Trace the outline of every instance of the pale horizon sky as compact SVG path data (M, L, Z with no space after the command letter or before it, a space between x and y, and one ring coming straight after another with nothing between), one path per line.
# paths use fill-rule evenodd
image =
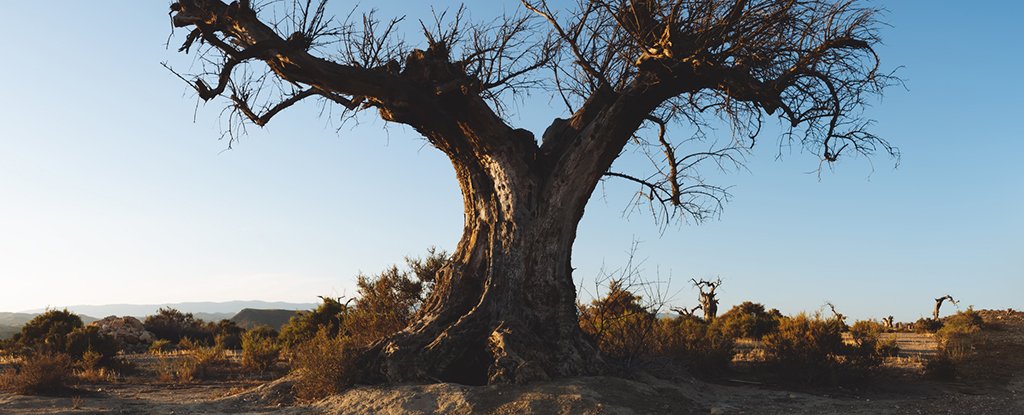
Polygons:
M453 250L462 229L462 203L449 162L409 129L364 116L362 124L341 127L314 105L299 105L277 116L266 129L252 128L231 151L220 137L222 100L203 104L161 62L187 70L192 58L175 52L185 33L179 30L164 48L171 31L165 2L116 1L99 8L92 2L0 2L7 59L0 77L0 312L79 304L156 303L250 299L309 303L319 295L353 295L358 272L373 273L433 246ZM594 194L580 227L573 255L575 277L589 292L601 267L620 267L634 239L648 279L668 282L673 305L693 306L697 292L686 282L693 277L722 277L721 311L748 299L788 313L818 310L828 300L850 317L912 320L930 313L934 298L947 293L976 308L1024 308L1024 218L1024 139L1018 122L1024 119L1024 57L1017 17L1024 14L1023 3L1004 1L954 8L918 0L882 4L888 9L880 52L885 68L898 68L907 88L894 87L868 111L877 121L875 131L900 147L903 157L897 169L889 158L847 159L818 175L815 155L779 149L775 135L762 135L743 172L712 176L734 194L718 221L660 229L646 214L622 215L633 186L612 180ZM561 109L537 93L510 122L539 133ZM407 12L411 18L429 13L429 5L393 0L374 2L384 16ZM505 2L498 6L468 5L469 12L487 16L519 2ZM351 2L334 1L333 11L346 14ZM420 41L415 24L408 24L407 40Z

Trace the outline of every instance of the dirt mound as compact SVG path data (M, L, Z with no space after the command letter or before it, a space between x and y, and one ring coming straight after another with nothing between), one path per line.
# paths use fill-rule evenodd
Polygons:
M353 414L588 414L708 414L710 409L691 400L696 391L661 382L638 381L609 377L587 377L517 386L467 386L454 384L412 385L384 387L358 387L341 394L318 402L314 406L328 414L346 415Z

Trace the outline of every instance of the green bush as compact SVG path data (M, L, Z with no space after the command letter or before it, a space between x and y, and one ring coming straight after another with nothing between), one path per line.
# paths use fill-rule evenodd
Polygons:
M260 372L266 371L269 368L273 367L279 357L281 349L276 342L276 333L267 326L266 330L253 329L244 333L241 340L242 350L242 365L247 369Z
M716 323L725 336L733 338L744 338L761 339L764 335L777 331L782 314L778 310L774 309L766 311L764 305L747 301L733 307L725 313L716 318Z
M84 326L79 316L65 309L63 310L48 310L32 319L23 326L17 338L17 342L19 346L38 352L51 354L64 353L68 350L67 337L73 331Z
M227 319L223 319L216 324L212 323L207 325L207 330L212 333L216 347L226 350L236 350L242 347L241 339L242 335L246 330L233 321Z
M349 303L343 303L338 299L327 297L320 297L322 302L317 308L309 312L300 313L292 317L286 325L282 327L279 338L282 345L291 350L315 337L319 331L325 331L329 337L336 337L341 329L349 310Z
M322 329L311 338L298 346L293 358L293 371L297 376L295 387L296 393L299 398L308 400L320 398L342 391L354 382L358 374L358 369L355 364L357 357L366 349L351 339L344 336L331 336L327 329Z
M58 393L65 390L72 374L72 359L65 354L37 353L27 357L19 364L15 370L10 370L0 376L0 388L20 394L29 395Z
M99 361L98 363L104 366L108 366L113 363L113 359L118 351L118 343L113 337L100 333L99 328L95 326L78 327L68 334L66 340L66 353L74 359L81 359L87 352L92 352L98 355Z
M160 308L157 314L147 316L143 322L146 330L151 332L158 339L168 340L173 343L177 343L183 339L188 338L204 344L211 344L214 340L211 330L205 326L202 320L197 319L190 313L184 313L172 308Z

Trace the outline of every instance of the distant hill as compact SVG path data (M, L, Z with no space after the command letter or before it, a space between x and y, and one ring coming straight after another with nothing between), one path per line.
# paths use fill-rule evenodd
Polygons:
M198 318L209 321L217 321L230 318L244 309L308 310L317 307L311 303L298 303L255 301L229 301L227 302L191 302L156 304L121 304L99 305L74 305L65 307L71 311L81 315L96 316L100 318L113 315L120 316L133 316L139 318L154 314L161 308L171 307L185 313L192 313ZM27 313L38 313L44 310L32 310Z
M288 322L290 318L298 313L296 310L268 309L252 309L248 308L242 310L230 319L240 326L248 329L256 326L263 325L279 330Z
M7 326L20 327L30 320L35 317L39 313L20 313L0 312L0 326Z
M0 312L0 339L5 339L10 337L15 333L20 332L22 326L40 313L22 313ZM96 318L86 315L79 314L79 316L85 325L97 320Z
M20 326L0 325L0 339L7 339L11 337L16 333L20 332Z

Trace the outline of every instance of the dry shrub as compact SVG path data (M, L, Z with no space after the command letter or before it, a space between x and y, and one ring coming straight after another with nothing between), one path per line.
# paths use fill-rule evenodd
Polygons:
M298 375L295 387L297 396L302 399L310 400L324 397L341 391L353 383L358 370L355 366L356 359L364 349L350 338L343 336L331 336L327 330L320 330L313 338L299 345L293 357L293 371Z
M935 319L929 318L921 318L913 324L913 331L919 333L934 333L938 331L943 325L941 321Z
M824 319L818 314L811 316L802 313L795 316L781 320L778 331L765 336L763 340L767 359L770 366L778 376L785 380L806 383L825 381L836 383L839 366L837 357L843 354L842 323L834 319Z
M697 374L704 375L711 375L726 371L733 357L735 340L717 325L719 319L710 325L698 317L685 315L674 318L668 318L660 319L657 326L657 340L653 351L659 355L679 360Z
M173 350L174 346L169 340L161 339L157 339L152 342L149 348L149 353L157 355L167 353Z
M929 378L940 380L951 380L955 378L957 371L956 365L967 359L972 355L981 332L984 328L984 322L980 314L971 307L968 308L944 319L942 326L936 333L939 344L939 353L927 360L924 370L924 375Z
M628 365L644 355L650 354L657 340L655 330L658 325L656 315L643 302L641 297L629 291L623 284L623 280L609 280L608 291L604 297L594 300L588 305L579 305L580 323L581 330L592 339L604 356Z
M17 366L17 370L10 370L0 377L0 385L3 389L12 391L16 393L26 395L49 394L61 392L67 389L68 382L72 374L72 360L67 354L59 354L39 353L27 357Z
M954 360L941 349L938 354L927 359L924 365L923 372L924 377L935 380L947 381L954 380L958 372Z
M760 339L764 336L777 330L779 325L779 320L784 316L776 309L766 310L762 304L745 301L715 319L716 324L724 335L734 338L743 338Z
M399 331L408 325L417 307L421 302L424 289L424 282L415 279L412 273L400 270L396 265L377 275L371 276L359 275L357 279L358 296L354 302L354 306L346 316L344 324L346 334L361 344L369 344Z
M224 372L230 364L223 350L213 347L193 346L180 356L161 357L158 367L158 376L161 381L176 381L184 383L205 379L211 379Z
M275 341L275 337L270 335L274 331L258 330L254 329L246 332L241 336L242 358L242 366L249 370L260 372L264 372L269 368L273 367L280 355L281 349Z
M117 373L110 367L112 362L106 358L103 354L90 350L85 352L77 362L78 371L76 373L76 377L81 380L92 382L111 381L117 378Z

